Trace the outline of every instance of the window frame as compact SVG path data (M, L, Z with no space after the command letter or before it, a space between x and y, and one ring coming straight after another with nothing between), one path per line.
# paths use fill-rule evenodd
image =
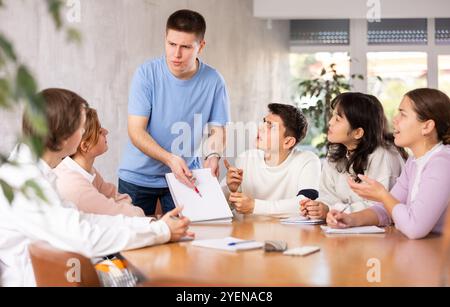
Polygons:
M360 74L365 76L365 80L356 79L353 81L354 91L367 92L368 88L368 77L367 52L425 52L427 55L427 86L431 88L438 88L439 84L438 76L439 78L438 56L450 54L450 45L441 45L435 43L435 18L427 18L428 28L428 41L427 45L370 45L368 44L367 33L368 28L366 19L350 19L350 44L336 46L332 45L328 46L324 45L312 45L304 46L291 44L290 51L292 53L340 52L348 52L352 60L350 63L350 74Z

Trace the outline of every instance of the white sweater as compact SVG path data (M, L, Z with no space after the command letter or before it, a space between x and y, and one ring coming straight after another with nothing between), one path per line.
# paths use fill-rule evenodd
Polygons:
M360 211L372 206L376 202L366 201L353 192L350 188L347 181L349 174L346 172L339 173L335 164L325 160L322 171L318 201L320 201L332 208L339 210L343 209L345 205L349 203L352 205L344 212L348 213ZM388 190L392 188L400 174L404 166L404 162L397 150L395 148L387 149L379 147L369 156L367 169L364 175L379 182Z
M237 168L243 169L243 181L241 187L241 191L249 197L255 199L255 203L254 214L268 215L273 214L299 213L299 201L301 197L296 196L301 189L313 189L318 190L320 178L320 160L313 152L293 150L284 162L278 166L272 167L266 165L264 158L264 152L260 150L250 150L243 153L237 157L235 164ZM226 177L222 182L222 186L227 199L230 193L226 184Z
M43 240L55 247L66 251L80 253L89 258L100 257L113 254L123 250L133 249L166 242L170 240L170 228L162 221L153 221L143 217L107 216L81 213L71 204L62 202L54 188L54 182L56 176L47 164L41 160L37 166L30 151L25 145L21 145L14 160L18 162L20 166L3 165L0 169L0 178L9 182L12 186L21 187L27 180L32 179L40 186L49 203L44 203L34 196L29 199L22 193L16 193L13 203L10 205L0 190L0 285L5 286L35 286L33 270L28 252L28 245L33 242Z

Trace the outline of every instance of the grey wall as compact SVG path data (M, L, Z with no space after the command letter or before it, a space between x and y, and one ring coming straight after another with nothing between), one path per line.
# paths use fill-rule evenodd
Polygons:
M274 101L284 101L288 100L289 60L288 56L289 38L289 24L284 21L274 21L270 30L265 20L253 18L253 0L154 0L81 0L81 22L73 25L81 31L84 39L81 46L67 44L64 35L55 31L53 23L47 15L43 0L6 0L7 9L0 12L0 30L13 40L20 55L36 75L41 89L49 87L63 87L76 91L89 101L92 106L98 109L102 124L111 131L109 137L110 151L96 161L97 167L107 179L115 181L120 155L127 138L127 100L129 83L136 68L147 59L163 55L163 49L166 19L175 10L186 8L200 11L208 22L207 47L202 59L219 70L225 78L230 92L232 116L233 121L246 121L258 119L265 111L265 104ZM20 123L20 112L8 113L1 111L0 116L1 141L0 148L3 152L12 148Z

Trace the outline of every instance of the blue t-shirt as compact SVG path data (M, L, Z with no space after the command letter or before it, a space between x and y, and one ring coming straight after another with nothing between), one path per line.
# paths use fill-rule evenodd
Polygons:
M130 90L128 111L129 115L144 116L150 118L147 130L157 143L167 151L182 156L190 169L201 168L199 155L203 133L206 125L224 126L230 121L229 100L224 79L215 69L200 61L199 68L196 74L190 80L180 80L171 73L166 62L166 58L162 57L145 63L139 67L133 79ZM159 161L151 158L140 151L128 140L119 170L119 178L127 182L144 187L161 188L168 187L164 175L171 172L170 168Z

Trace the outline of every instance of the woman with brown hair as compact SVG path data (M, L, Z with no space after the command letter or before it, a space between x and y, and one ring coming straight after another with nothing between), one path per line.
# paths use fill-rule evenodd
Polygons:
M363 198L378 202L375 206L360 212L349 214L332 211L327 215L327 222L331 227L342 228L355 226L372 225L386 226L392 224L410 239L417 239L425 237L431 232L441 233L450 196L450 98L442 92L435 89L424 88L414 90L407 93L400 105L398 114L394 117L394 132L395 142L397 146L408 148L412 151L413 155L407 162L405 168L394 187L389 191L378 182L365 176L358 176L362 183L357 183L349 178L348 183L354 192Z
M0 193L0 285L5 286L35 286L34 275L27 246L32 242L43 241L61 250L79 253L90 258L97 258L117 253L123 250L133 249L178 240L187 235L194 235L188 231L189 220L185 218L176 218L182 211L178 208L168 213L158 221L144 217L109 216L83 213L73 207L70 203L62 202L54 186L55 175L53 169L66 157L74 154L79 146L84 130L87 102L74 92L62 89L47 89L40 93L44 101L48 134L41 138L45 147L42 155L38 156L34 155L28 146L23 144L17 146L10 159L14 165L3 164L0 168L0 179L7 181L16 191L10 204L4 193ZM40 193L24 190L20 188L28 183L39 186L44 197L38 197ZM38 137L29 124L24 116L24 135Z
M86 111L86 117L85 132L76 153L70 157L67 157L56 167L55 172L57 176L56 185L61 196L64 200L69 201L76 205L79 210L87 213L91 213L108 215L145 216L144 211L140 208L133 205L129 195L118 193L115 185L111 183L106 182L94 166L95 158L107 152L108 148L107 140L108 130L101 126L96 110L89 108Z

